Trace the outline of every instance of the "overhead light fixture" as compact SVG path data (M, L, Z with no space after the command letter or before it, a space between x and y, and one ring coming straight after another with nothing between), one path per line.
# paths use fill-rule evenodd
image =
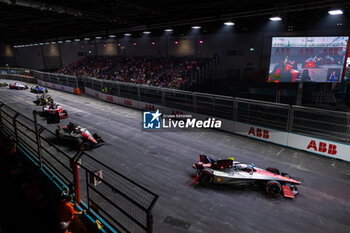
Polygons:
M117 36L115 35L109 35L109 38L115 38Z
M129 33L125 33L124 36L131 36L131 34Z
M283 19L280 17L270 17L269 19L272 21L280 21Z
M84 38L85 41L89 41L91 39L89 38Z
M62 44L64 42L62 41L58 41L59 44Z
M39 43L39 45L44 45L44 43Z
M232 26L236 24L230 21L227 22L224 22L224 25L228 26Z
M49 42L45 42L46 46L47 45L51 44Z
M37 42L36 44L35 42L34 46L38 46Z
M166 29L163 31L168 32L172 32L174 30L172 29L168 28L170 29Z
M52 43L51 41L51 44L55 44L57 43L53 41Z
M102 37L100 36L96 36L95 39L102 39Z
M144 31L143 34L151 34L151 32L149 31Z
M195 29L200 29L202 27L200 26L193 26L190 28Z
M339 9L335 10L331 10L327 12L331 15L339 15L343 14L343 11Z
M68 39L69 40L64 41L67 43L71 43L72 41Z
M75 39L74 40L74 41L79 42L81 40L77 38Z

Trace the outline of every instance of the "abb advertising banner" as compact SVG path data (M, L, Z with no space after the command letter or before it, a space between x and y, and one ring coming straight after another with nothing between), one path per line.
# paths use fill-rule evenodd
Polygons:
M51 83L37 79L37 81L39 85L55 89L71 93L75 93L74 90L74 88L70 87L69 87L62 85Z
M249 124L247 124L239 122L234 122L234 128L233 132L237 134L254 138L283 145L286 145L288 136L287 132L280 131L262 127Z
M350 146L345 144L335 142L306 136L290 133L289 133L287 146L291 147L314 153L341 159L346 161L350 161Z

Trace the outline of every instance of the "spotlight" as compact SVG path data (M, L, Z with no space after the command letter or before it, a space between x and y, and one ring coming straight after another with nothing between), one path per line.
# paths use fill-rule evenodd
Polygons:
M131 36L131 34L129 33L125 33L124 36Z
M203 40L199 40L199 43L202 44L205 42Z
M150 34L152 33L149 31L144 31L143 34L147 34L145 35Z
M280 17L270 17L269 19L272 21L280 21L283 19Z
M118 43L117 46L120 47L121 45L122 44Z
M175 40L174 43L175 45L179 44L179 41Z
M343 14L343 11L339 9L335 10L331 10L327 12L331 15L339 15Z
M156 44L153 40L151 44L154 45Z
M168 28L170 29L166 29L163 31L168 32L172 32L174 30L172 29Z
M135 47L137 45L135 41L133 44Z
M225 22L224 25L228 26L232 26L236 24L230 21L227 22Z
M202 27L200 26L193 26L190 28L195 29L200 29Z

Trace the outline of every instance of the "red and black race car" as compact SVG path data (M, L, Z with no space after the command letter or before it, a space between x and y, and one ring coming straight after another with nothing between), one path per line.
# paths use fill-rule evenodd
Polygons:
M50 104L43 107L43 115L47 118L47 122L50 123L59 123L61 118L62 119L69 117L68 116L68 114L66 110L62 110L64 109L59 105L55 103L54 104Z
M203 184L212 183L220 184L243 185L250 185L254 184L262 186L269 195L276 196L282 194L284 197L293 198L298 194L298 190L296 186L301 184L301 180L291 178L287 173L283 173L275 168L262 169L254 166L254 164L246 164L236 161L232 158L215 160L205 155L199 155L199 162L193 164L193 168L197 169L196 176L196 181Z
M92 134L85 128L74 124L70 122L67 126L63 126L63 127L58 126L58 128L56 131L56 135L58 138L70 141L77 143L78 146L83 146L82 149L91 149L97 147L98 147L104 144L104 140L97 134L96 133Z

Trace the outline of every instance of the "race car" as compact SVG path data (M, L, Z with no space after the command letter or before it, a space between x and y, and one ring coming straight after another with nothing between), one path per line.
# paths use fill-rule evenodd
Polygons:
M26 85L21 84L17 82L13 83L15 84L10 84L9 87L11 89L15 89L19 90L28 89L28 86Z
M98 134L94 133L93 135L85 128L74 124L70 122L67 126L61 127L59 125L57 130L56 128L56 136L61 139L69 140L75 142L79 146L83 145L83 149L91 149L100 146L104 144L104 142L100 136Z
M322 64L323 60L321 57L315 56L314 57L310 57L305 60L305 62L304 67L307 68L315 68L319 67L320 64Z
M47 119L47 123L59 123L61 118L62 119L69 117L68 116L68 114L66 110L62 110L64 109L59 105L55 103L51 104L49 104L43 107L43 114Z
M196 176L196 181L203 184L211 183L239 185L250 185L254 184L263 186L267 194L274 196L278 196L282 193L283 197L294 198L298 194L298 190L296 186L301 184L302 181L291 178L287 173L281 173L278 169L274 168L261 169L254 166L254 164L245 164L236 161L232 158L215 160L205 155L199 155L199 162L193 164L193 168L197 169Z
M4 87L9 85L8 84L4 82L0 82L0 87Z
M46 93L49 91L45 88L43 87L36 85L38 86L32 87L31 87L30 91L36 93Z
M46 105L48 104L52 104L54 103L53 98L49 95L44 93L41 95L37 95L36 97L38 98L33 102L40 106Z

